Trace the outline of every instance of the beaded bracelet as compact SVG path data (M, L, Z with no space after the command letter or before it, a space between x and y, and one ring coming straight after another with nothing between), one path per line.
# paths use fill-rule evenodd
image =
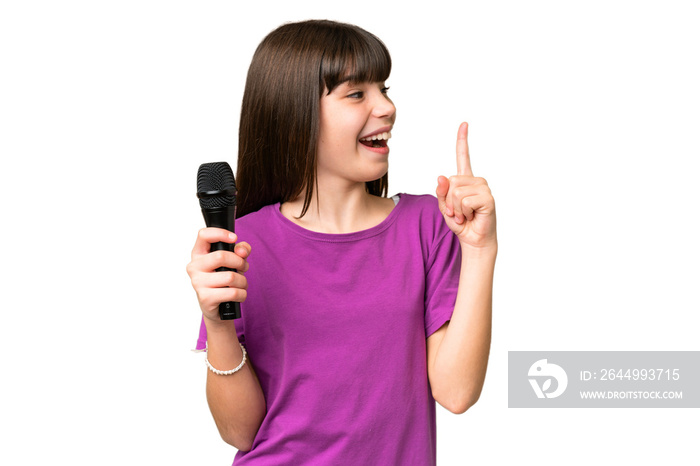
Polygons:
M205 362L210 370L215 373L219 375L230 375L236 372L242 368L246 361L246 351L242 344L239 341L243 355L241 363L235 368L231 370L225 371L221 371L214 368L210 363L205 356Z

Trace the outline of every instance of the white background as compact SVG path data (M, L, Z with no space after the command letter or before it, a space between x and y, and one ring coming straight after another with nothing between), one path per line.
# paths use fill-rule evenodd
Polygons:
M460 417L438 408L438 463L443 465L536 464L696 464L697 409L507 409L507 351L512 350L698 350L699 311L698 174L700 112L699 13L695 2L629 1L429 2L416 7L404 2L207 2L137 1L2 2L0 9L0 130L3 270L0 327L2 464L230 464L236 450L220 441L205 401L203 355L192 353L201 315L185 269L197 231L203 224L194 190L198 164L225 159L235 167L239 110L247 67L256 46L268 32L284 22L323 17L357 24L382 37L394 59L390 93L399 111L391 145L390 192L434 193L437 176L455 174L455 135L460 121L467 120L474 173L489 180L497 205L499 249L495 280L493 338L488 374L480 402Z

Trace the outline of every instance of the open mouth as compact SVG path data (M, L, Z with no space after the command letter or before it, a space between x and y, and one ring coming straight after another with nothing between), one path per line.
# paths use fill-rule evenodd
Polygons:
M359 139L359 142L368 147L376 148L380 148L387 147L387 142L391 137L391 132L384 132L371 136Z

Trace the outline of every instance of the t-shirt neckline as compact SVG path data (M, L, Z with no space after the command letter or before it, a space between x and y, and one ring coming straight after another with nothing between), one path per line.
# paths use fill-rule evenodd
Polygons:
M309 230L295 223L284 216L280 211L280 202L273 205L273 216L278 219L281 224L296 234L312 240L328 242L345 242L361 240L375 236L380 234L392 225L407 201L406 197L403 193L399 193L400 202L397 203L389 214L383 221L376 225L367 229L348 233L326 233Z

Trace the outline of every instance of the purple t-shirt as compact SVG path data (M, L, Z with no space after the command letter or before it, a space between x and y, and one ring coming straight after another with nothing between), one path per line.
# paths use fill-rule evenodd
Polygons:
M349 464L430 465L436 462L436 431L435 404L428 381L426 339L451 318L457 293L461 256L458 240L445 224L435 196L402 194L397 205L383 222L367 230L344 234L331 234L309 231L282 216L276 203L236 220L236 234L253 248L249 260L247 300L241 305L242 317L235 322L238 337L247 350L265 396L267 412L249 452L237 452L234 465L344 465ZM205 348L206 330L202 324L197 349Z

